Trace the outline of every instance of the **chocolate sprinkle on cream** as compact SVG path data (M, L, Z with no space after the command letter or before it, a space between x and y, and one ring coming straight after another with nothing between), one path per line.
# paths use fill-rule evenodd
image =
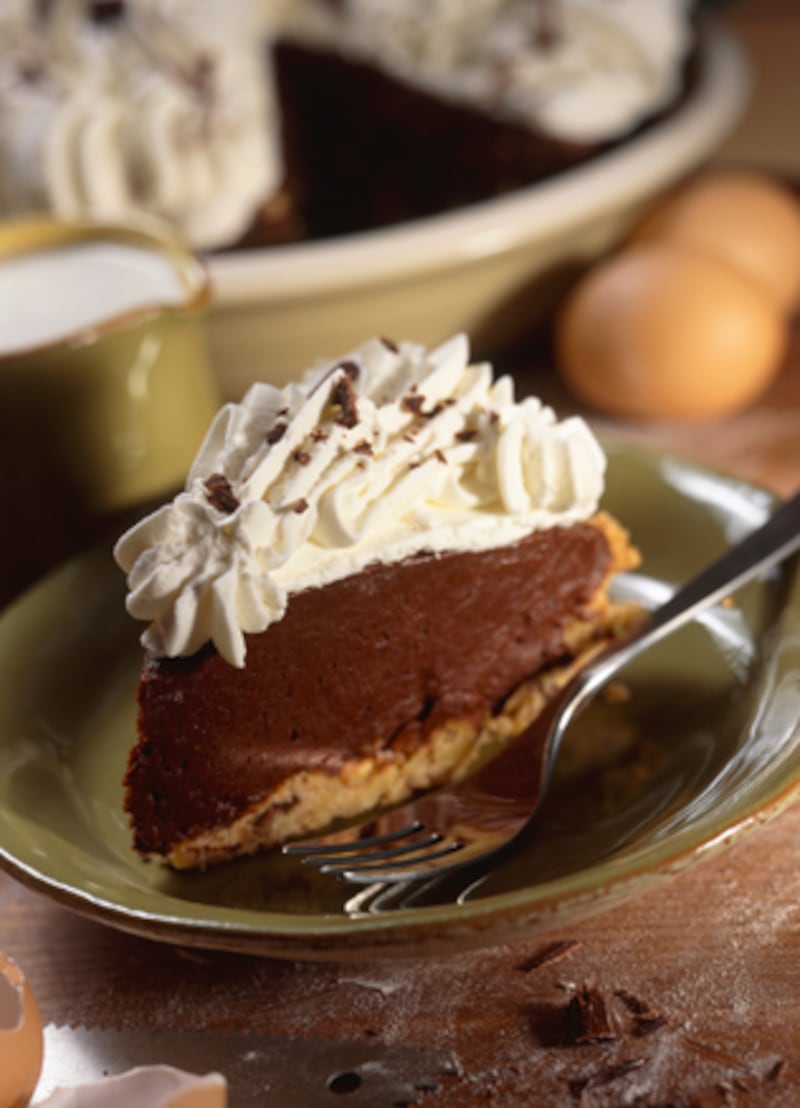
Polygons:
M298 450L293 453L293 457L296 462L301 465L307 465L311 462L311 457L309 453L299 450Z
M405 410L421 418L428 419L433 419L443 411L448 404L444 401L440 401L427 411L422 410L425 402L425 397L421 394L415 394L415 387L412 387L411 393L403 397L401 403L401 407Z
M331 396L332 402L341 408L341 415L337 422L348 428L354 427L359 421L357 403L352 381L352 375L347 367L352 366L358 372L354 363L342 363L341 368L345 371L343 375L339 377L333 387Z
M354 452L367 456L373 456L373 449L368 440L364 439L353 447Z
M381 336L380 340L387 349L394 353L399 353L399 347L396 342L389 338L385 336Z
M402 398L401 405L403 409L416 415L423 416L422 408L425 402L425 398L420 394L415 395L407 395Z
M282 439L286 432L288 426L285 421L277 421L266 434L265 438L269 445L273 445Z
M204 485L209 503L218 510L227 514L234 512L240 504L228 480L223 474L217 473L211 475L205 480Z
M301 498L286 506L288 510L290 510L296 514L301 514L308 510L309 506L307 499Z
M476 430L469 429L465 429L456 433L455 437L457 441L464 443L470 442L477 438L478 434Z

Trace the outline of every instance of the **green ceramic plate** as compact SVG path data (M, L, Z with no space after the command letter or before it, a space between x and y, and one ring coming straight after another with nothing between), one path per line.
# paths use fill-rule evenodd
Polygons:
M76 910L123 929L170 942L294 957L363 957L368 954L437 951L510 940L601 910L702 858L783 809L800 791L800 578L795 565L742 589L731 606L721 606L644 657L625 674L631 695L626 703L597 705L584 714L564 755L560 780L544 805L535 835L513 857L463 893L458 903L438 891L422 893L412 905L348 901L354 890L272 853L199 874L175 875L134 856L122 807L121 778L135 728L134 698L140 655L136 628L124 613L122 577L105 549L70 563L16 603L0 620L0 864L21 881ZM651 604L769 514L773 501L765 491L674 457L612 445L606 506L627 523L644 556L643 570L625 580L624 589Z

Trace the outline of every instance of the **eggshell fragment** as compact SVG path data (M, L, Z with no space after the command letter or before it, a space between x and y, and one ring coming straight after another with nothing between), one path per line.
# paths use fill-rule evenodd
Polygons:
M613 414L646 418L704 418L727 414L750 404L766 387L778 368L786 339L783 317L772 300L724 262L661 243L630 248L589 272L568 298L557 320L556 342L561 372L572 391L589 405Z
M727 262L772 297L784 312L792 311L800 299L800 205L789 189L765 175L745 172L727 172L707 176L685 187L649 216L633 236L635 241L666 241L708 254Z
M41 1016L25 976L13 960L0 952L0 1107L5 1108L24 1108L32 1096L40 1075L43 1057L43 1037Z
M168 1066L146 1066L133 1069L124 1074L107 1078L97 1082L57 1090L41 1104L39 1108L119 1108L227 1108L227 1083L220 1074L196 1076Z

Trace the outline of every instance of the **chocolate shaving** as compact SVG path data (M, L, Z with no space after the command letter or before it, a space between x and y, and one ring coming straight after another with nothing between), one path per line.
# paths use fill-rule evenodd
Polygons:
M299 464L304 466L309 464L311 460L310 454L300 450L296 450L293 455L294 460Z
M555 48L561 40L563 33L560 17L559 4L554 0L538 0L536 26L534 41L536 46L544 51L549 51Z
M631 1032L634 1037L644 1037L667 1025L667 1020L661 1015L652 1009L647 1002L624 990L618 990L614 993L625 1005L633 1017Z
M354 363L343 363L341 367L344 371L334 384L331 395L332 402L340 407L341 414L337 422L348 428L352 428L359 422L358 411L352 376L347 367L352 366L358 375L358 370Z
M441 449L437 449L434 451L434 455L438 461L442 464L447 464L447 459L445 455Z
M200 98L208 102L212 101L216 66L215 60L211 56L203 54L197 58L195 63L186 75L187 82Z
M309 506L308 502L303 497L287 505L286 504L286 509L295 513L296 514L301 514L308 510Z
M425 402L425 398L422 394L412 395L410 394L403 397L401 401L401 407L406 411L418 416L423 416L422 408Z
M373 456L373 449L371 444L365 438L353 447L354 452L367 456Z
M21 82L29 84L37 84L45 79L46 73L44 67L34 62L25 62L20 65L18 71L17 76Z
M520 972L528 973L538 969L548 964L562 959L581 945L577 940L563 940L548 944L538 950L528 959L518 964L515 968Z
M778 1058L769 1069L764 1076L765 1083L770 1083L778 1080L786 1067L786 1061L782 1058Z
M478 437L478 431L471 429L464 429L456 433L455 437L457 441L464 443L470 442Z
M635 1058L602 1068L595 1073L586 1078L575 1079L569 1083L569 1089L574 1097L581 1097L584 1091L610 1084L645 1066L645 1058Z
M617 1038L616 1030L602 994L595 988L585 985L572 998L566 1008L564 1020L564 1037L566 1045L580 1045L613 1040Z
M217 473L209 476L204 483L207 498L210 504L219 511L229 514L233 512L239 507L240 503L234 492L227 478L222 474Z
M266 440L269 445L273 445L282 439L286 432L288 426L285 421L278 421L267 432L265 436Z
M88 14L91 21L97 25L101 25L118 21L126 16L126 5L124 0L95 0L90 6Z
M317 443L327 441L329 435L321 429L317 428L311 432L310 436L313 441Z
M425 402L425 397L421 394L416 393L416 386L412 386L411 392L402 398L401 403L401 408L421 418L428 419L432 419L443 411L445 406L445 402L439 402L427 411L422 410Z
M399 352L399 348L398 344L391 339L381 335L380 340L384 346L392 352L397 353Z

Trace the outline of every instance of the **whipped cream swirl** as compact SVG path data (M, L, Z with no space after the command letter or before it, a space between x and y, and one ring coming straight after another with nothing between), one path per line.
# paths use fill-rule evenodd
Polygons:
M494 379L489 364L469 364L468 341L462 334L430 352L416 344L373 339L345 358L329 364L282 390L266 384L253 385L240 404L226 404L218 414L193 465L184 492L124 534L115 547L115 558L128 575L128 612L151 623L141 641L158 656L190 655L211 639L225 660L240 668L245 662L245 633L260 632L283 616L290 594L345 578L373 563L396 562L416 554L484 550L513 543L535 530L584 519L596 510L603 488L605 458L587 425L577 417L558 422L553 411L532 397L516 402L511 378Z
M327 37L334 47L370 59L411 83L418 84L445 98L476 104L565 141L594 142L617 138L669 103L680 89L682 64L691 46L690 0L342 0L334 6L324 0L308 0L292 5L295 33ZM312 7L324 9L312 17Z
M128 220L145 211L175 224L194 248L208 249L228 243L246 231L259 205L279 186L283 173L272 79L260 44L254 12L247 0L221 6L206 0L126 0L118 3L59 0L46 6L27 0L12 0L0 14L0 210L13 216L45 210L65 219Z

